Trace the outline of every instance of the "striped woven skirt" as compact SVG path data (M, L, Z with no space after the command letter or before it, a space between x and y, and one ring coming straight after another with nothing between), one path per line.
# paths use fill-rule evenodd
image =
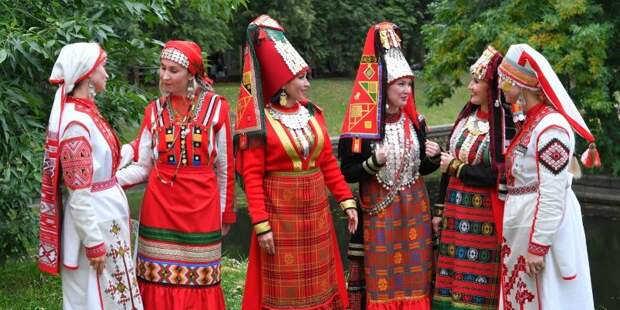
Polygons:
M424 181L420 178L408 188L400 191L393 201L382 213L375 215L364 214L363 225L364 233L364 261L366 292L366 309L430 309L430 291L432 263L432 252L429 201ZM375 205L382 201L388 192L372 179L360 188L362 209Z
M269 173L264 180L266 205L275 241L275 255L270 255L260 250L262 286L262 298L263 308L272 309L344 309L342 299L339 293L339 284L344 281L343 276L337 274L337 264L340 260L326 189L322 173L317 170L299 173Z
M500 245L497 237L491 203L490 191L483 189L465 186L461 181L451 177L446 194L443 221L440 242L440 251L437 265L436 284L433 300L433 309L497 309L499 292L498 278L499 274Z

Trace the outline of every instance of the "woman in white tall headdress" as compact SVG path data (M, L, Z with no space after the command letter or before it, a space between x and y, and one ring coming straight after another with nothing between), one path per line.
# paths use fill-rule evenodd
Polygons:
M511 105L518 132L508 148L506 156L506 172L508 191L504 212L503 229L501 296L503 300L499 308L512 309L594 309L585 236L579 204L571 187L572 179L578 168L578 163L573 158L575 147L574 131L590 142L592 147L581 157L585 166L601 165L594 144L594 138L562 84L544 56L526 44L518 44L510 47L499 68L500 86L507 100Z
M55 96L48 126L42 175L42 191L40 217L39 267L43 272L62 275L63 309L142 309L142 303L137 284L134 265L130 252L129 210L126 197L115 176L120 160L119 142L112 128L99 112L94 101L96 94L104 90L108 76L105 69L106 54L97 43L73 43L62 48L52 71L50 82L59 86Z

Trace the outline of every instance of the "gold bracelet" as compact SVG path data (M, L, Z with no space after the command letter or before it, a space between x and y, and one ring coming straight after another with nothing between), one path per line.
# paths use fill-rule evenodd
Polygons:
M260 235L265 233L271 231L271 227L268 221L264 221L254 225L254 229L257 235Z
M339 205L342 211L346 211L348 209L356 208L356 203L354 199L347 199L339 203Z
M462 169L465 165L465 163L461 163L458 167L456 171L456 175L454 175L458 178L460 178L460 176Z
M448 174L450 174L452 176L456 176L456 174L458 167L463 163L458 159L454 158L450 163L448 167Z

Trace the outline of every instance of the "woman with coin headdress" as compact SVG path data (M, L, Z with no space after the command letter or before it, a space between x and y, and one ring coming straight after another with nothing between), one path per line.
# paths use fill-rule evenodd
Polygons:
M350 267L349 292L354 309L430 309L432 255L429 199L424 181L420 176L431 173L439 167L440 148L438 144L426 139L426 124L423 117L416 110L413 88L414 75L401 50L401 32L396 24L384 22L372 26L368 31L354 87L345 116L339 146L341 169L347 181L351 183L359 183L359 206L363 219L349 246Z
M229 106L226 99L216 94L205 75L200 46L193 42L172 40L166 43L161 53L159 73L161 97L153 101L146 107L142 124L137 140L132 144L136 147L134 162L117 173L118 181L125 187L147 181L140 217L137 255L138 277L141 292L146 309L225 309L224 297L221 287L221 268L222 236L226 235L236 218L233 208L234 188L234 173L232 145L232 133L229 117Z
M331 192L348 219L349 231L355 230L357 216L351 192L341 173L331 147L323 113L317 105L307 99L305 93L310 85L307 79L308 65L286 38L283 27L274 19L262 14L248 25L244 62L243 78L237 110L236 136L237 170L242 177L253 227L243 304L243 309L348 309L343 270L326 190Z
M470 99L458 116L451 134L448 139L448 151L442 154L440 168L443 173L438 200L433 206L433 228L436 233L441 232L432 309L496 309L499 301L500 254L503 201L498 186L498 180L503 175L504 159L503 154L506 144L503 134L513 127L509 114L499 100L497 68L502 60L502 55L490 45L470 68L471 78L468 88L470 92Z

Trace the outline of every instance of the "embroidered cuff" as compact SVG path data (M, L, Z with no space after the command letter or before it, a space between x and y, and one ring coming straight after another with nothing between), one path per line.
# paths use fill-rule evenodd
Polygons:
M385 165L378 164L375 154L372 154L367 160L362 163L362 165L364 169L368 174L374 175Z
M366 172L367 173L371 175L375 175L378 171L371 169L368 164L368 160L362 163L362 166L363 168Z
M547 246L538 244L531 242L530 241L528 248L528 252L535 255L539 256L543 256L546 255L549 250L550 246Z
M100 244L92 247L85 247L85 250L87 258L95 258L100 257L106 254L106 249L104 241Z
M255 226L254 227L254 229L258 237L258 235L261 235L267 233L271 231L271 227L268 221L264 221L253 225Z
M339 205L341 209L341 210L345 211L348 209L355 209L356 207L356 203L354 199L347 199L340 202Z

